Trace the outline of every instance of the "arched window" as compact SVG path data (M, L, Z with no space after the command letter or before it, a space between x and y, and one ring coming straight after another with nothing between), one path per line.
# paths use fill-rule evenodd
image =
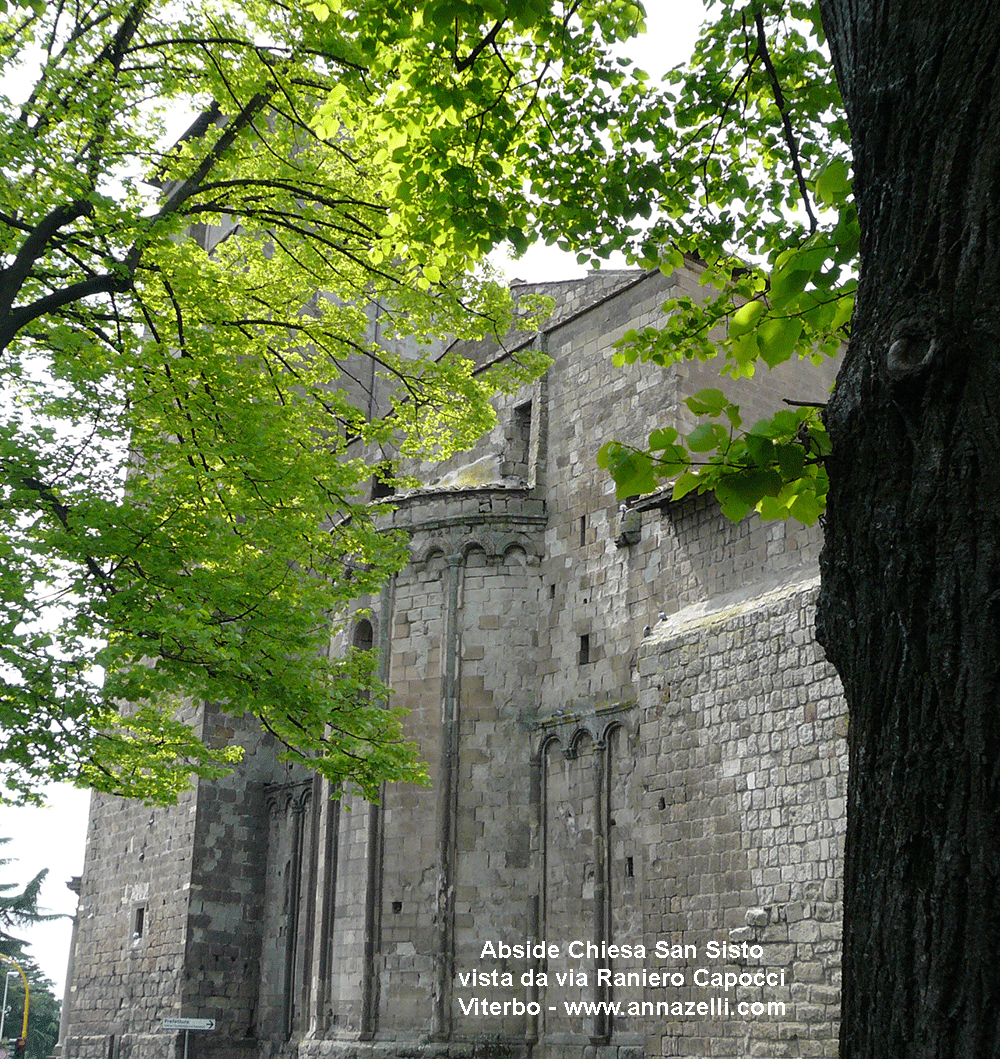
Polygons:
M372 650L374 643L373 628L371 622L366 619L360 620L355 628L353 638L353 646L357 649L364 651L368 651Z

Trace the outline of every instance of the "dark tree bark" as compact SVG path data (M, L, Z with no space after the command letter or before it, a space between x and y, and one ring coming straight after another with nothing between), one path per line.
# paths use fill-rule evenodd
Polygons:
M1000 1053L1000 4L990 1L821 0L824 21L852 130L861 238L860 286L851 345L827 415L834 447L819 622L820 639L842 678L850 713L850 763L845 891L844 1006L840 1059L995 1059Z

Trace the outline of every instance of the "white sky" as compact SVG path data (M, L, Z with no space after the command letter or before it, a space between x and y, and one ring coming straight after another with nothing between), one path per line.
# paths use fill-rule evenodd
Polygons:
M13 841L0 848L0 858L17 858L17 862L0 868L0 882L24 883L44 868L50 869L42 890L41 905L48 911L70 915L75 911L76 898L64 885L71 877L82 873L89 794L63 785L50 788L47 807L40 809L16 809L0 806L0 836L9 836ZM626 52L654 78L688 58L706 9L696 0L647 0L647 34L630 45ZM68 956L71 928L68 917L18 933L32 944L30 951L46 975L56 983L56 995L61 998ZM573 256L541 245L531 249L517 262L504 262L502 255L493 255L493 262L509 276L531 281L572 278L586 273Z
M76 897L66 887L66 882L82 872L89 794L64 785L49 788L49 805L39 809L0 807L0 836L10 837L12 841L0 847L0 858L17 858L16 862L0 867L0 882L18 884L18 890L44 868L50 871L43 884L40 905L50 912L72 915L76 908ZM25 930L13 930L14 935L30 941L30 952L48 977L57 983L56 995L61 999L72 925L67 917Z

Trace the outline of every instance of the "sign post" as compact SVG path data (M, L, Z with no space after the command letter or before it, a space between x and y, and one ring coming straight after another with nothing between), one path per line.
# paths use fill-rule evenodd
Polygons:
M167 1017L162 1020L162 1026L163 1030L179 1031L184 1030L184 1059L188 1059L189 1031L210 1031L215 1029L215 1018L207 1018Z

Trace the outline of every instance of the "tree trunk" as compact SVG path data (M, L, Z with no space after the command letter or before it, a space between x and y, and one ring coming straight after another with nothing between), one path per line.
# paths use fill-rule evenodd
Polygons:
M1000 4L990 1L821 0L823 16L852 131L861 237L860 287L851 343L827 416L834 447L819 620L820 639L842 678L850 714L848 827L845 879L844 1001L840 1059L996 1059L1000 1051L1000 65Z

